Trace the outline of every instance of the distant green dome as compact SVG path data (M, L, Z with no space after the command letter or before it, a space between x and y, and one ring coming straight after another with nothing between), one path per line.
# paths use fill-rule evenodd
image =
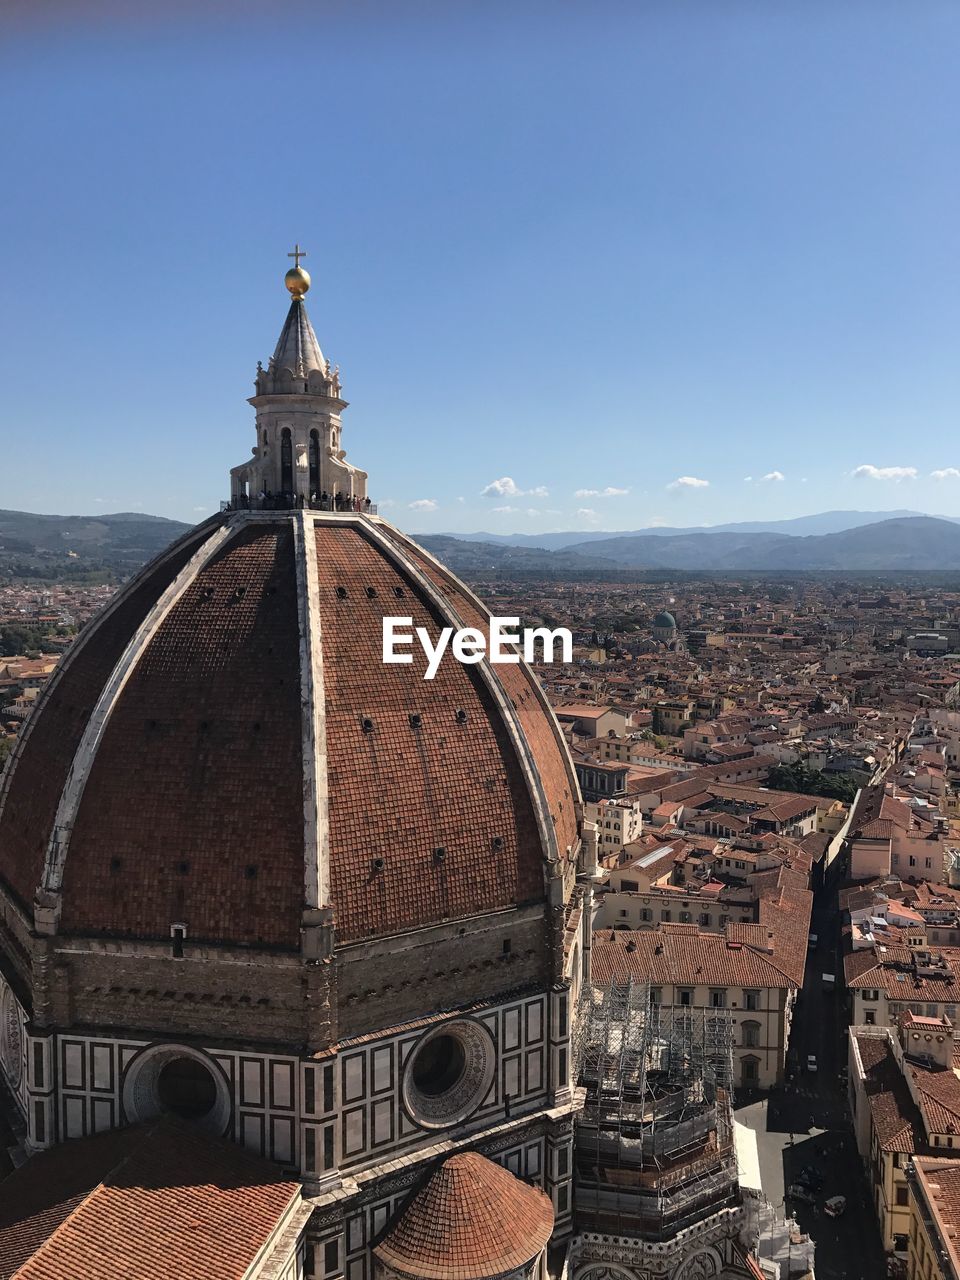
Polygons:
M677 626L675 617L670 613L666 611L661 611L654 619L653 624L653 628L658 630L663 629L663 630L670 629L676 630Z

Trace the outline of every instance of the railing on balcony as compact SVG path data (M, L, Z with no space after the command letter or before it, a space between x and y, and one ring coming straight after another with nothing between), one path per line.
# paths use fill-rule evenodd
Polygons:
M268 494L257 497L244 497L231 501L221 500L220 511L225 512L237 510L289 510L302 509L353 514L374 515L378 514L378 505L366 498L338 497L330 495L323 495L309 499L289 494Z

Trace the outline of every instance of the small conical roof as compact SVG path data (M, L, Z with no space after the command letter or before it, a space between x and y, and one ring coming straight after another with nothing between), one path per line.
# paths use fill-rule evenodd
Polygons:
M553 1232L554 1212L550 1199L539 1189L519 1181L511 1173L475 1152L464 1152L447 1159L412 1200L374 1251L384 1265L416 1280L472 1280L503 1275L529 1263L543 1249Z
M288 368L297 376L305 376L315 370L326 372L326 362L311 324L302 298L296 297L292 302L273 356L274 367L278 370Z

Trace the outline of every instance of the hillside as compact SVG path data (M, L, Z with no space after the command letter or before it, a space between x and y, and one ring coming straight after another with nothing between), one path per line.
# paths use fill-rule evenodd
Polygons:
M473 573L494 570L546 571L556 573L565 571L576 572L593 569L615 570L619 566L610 560L593 554L589 545L574 551L550 551L532 547L517 547L479 542L464 541L449 535L421 535L415 536L417 542L457 573Z
M53 516L0 509L0 577L34 577L48 580L126 577L187 530L189 526L180 522L141 513L121 513L90 516Z
M654 568L725 571L782 570L806 571L833 570L851 571L960 569L960 524L932 517L919 516L888 520L836 533L798 537L765 533L726 533L702 532L662 537L650 535L617 537L575 545L567 550L573 552L588 550L625 568Z

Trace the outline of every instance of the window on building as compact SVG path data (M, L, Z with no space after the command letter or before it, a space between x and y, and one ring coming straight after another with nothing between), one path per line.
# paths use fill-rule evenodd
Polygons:
M326 1275L335 1272L339 1269L339 1241L333 1240L324 1244L324 1271Z
M911 855L909 857L909 866L913 867L916 866L916 860L915 856Z
M640 917L642 921L648 922L652 921L652 911L648 908L643 908L640 913Z
M681 923L691 923L691 913L688 911L681 911L679 918Z
M314 428L310 433L309 442L309 483L311 494L320 494L320 449L319 432Z
M865 989L862 993L863 1000L873 1002L877 1001L879 997L879 991L876 989Z
M710 991L710 1003L712 1008L726 1008L726 991L722 989L715 989Z
M895 1202L898 1207L905 1207L909 1202L909 1195L907 1186L897 1186L895 1190Z
M735 869L745 869L745 862L741 860L735 860Z
M876 1021L876 1010L866 1010L864 1016L866 1025L875 1025Z
M658 987L650 987L650 1002L654 1005L660 1005L662 1002L662 988Z
M288 493L293 493L293 472L292 441L290 428L284 427L281 434L281 492Z
M701 913L699 917L699 925L705 927L709 927L711 923L711 916L707 913Z
M759 991L755 990L743 989L743 1009L750 1011L756 1011L759 1007Z
M760 1024L755 1021L746 1021L741 1025L742 1037L742 1044L746 1047L758 1047L760 1042Z
M636 880L621 879L620 884L621 890L625 892L633 892L638 890L639 886Z
M681 1006L688 1006L692 1005L693 999L693 993L691 989L682 988L678 992L678 1001Z
M666 909L661 910L660 917L661 921L665 922L669 922L671 919L671 912Z

